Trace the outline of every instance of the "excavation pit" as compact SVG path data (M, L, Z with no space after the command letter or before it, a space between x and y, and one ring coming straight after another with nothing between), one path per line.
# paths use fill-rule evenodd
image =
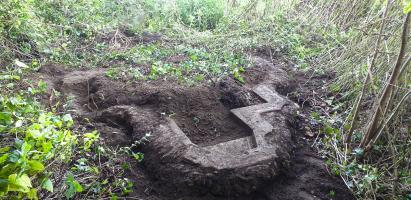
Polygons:
M135 85L124 85L108 79L98 73L86 75L82 73L83 80L74 74L68 74L62 83L67 92L79 97L76 103L81 114L92 116L98 121L110 126L114 125L128 131L124 135L124 140L129 141L137 140L149 133L151 136L148 142L141 148L145 155L144 165L148 173L159 183L174 191L186 191L202 193L209 192L220 195L248 194L256 190L266 182L275 178L284 164L289 160L291 137L290 127L288 123L293 109L289 102L267 85L258 85L250 89L245 89L229 80L220 82L216 87L201 86L189 87L175 85L164 83L155 84L151 83ZM85 111L84 106L90 110Z

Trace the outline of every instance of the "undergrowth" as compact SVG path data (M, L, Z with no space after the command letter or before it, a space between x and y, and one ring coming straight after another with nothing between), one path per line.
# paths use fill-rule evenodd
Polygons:
M65 112L60 112L61 108L69 109L66 101L58 101L48 107L44 104L44 98L48 96L51 91L56 98L60 97L59 91L51 90L43 80L32 80L29 74L34 72L36 64L27 65L16 60L0 74L0 121L0 199L32 199L65 198L70 199L74 197L81 198L82 192L86 191L89 198L115 197L119 195L125 195L130 192L132 182L124 177L124 169L114 162L122 163L123 167L128 165L127 158L133 151L119 151L107 146L100 139L97 131L84 132L77 127L71 115ZM134 156L138 161L142 158ZM102 158L107 161L101 162ZM116 171L115 175L112 168Z
M336 79L329 85L328 89L333 95L330 104L335 112L316 115L315 119L323 124L323 128L320 132L323 136L316 144L322 154L328 158L327 162L334 173L343 178L345 182L359 199L410 199L411 181L410 177L411 173L409 156L410 152L410 109L409 105L410 81L410 69L408 61L403 64L403 72L393 86L396 88L391 97L392 101L386 118L378 123L384 127L373 141L371 148L362 148L361 144L366 136L368 126L371 122L374 110L379 108L381 93L386 86L394 65L397 61L402 40L401 35L404 19L411 5L409 1L355 1L346 1L334 2L318 0L301 6L312 10L300 17L304 22L313 24L319 20L337 29L343 35L349 36L345 40L337 42L339 45L333 46L322 53L313 61L319 68L337 74ZM353 116L357 112L359 116ZM405 57L410 56L407 52ZM364 80L368 77L368 81Z

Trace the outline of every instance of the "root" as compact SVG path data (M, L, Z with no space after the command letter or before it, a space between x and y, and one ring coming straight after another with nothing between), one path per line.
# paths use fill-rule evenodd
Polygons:
M110 40L110 50L116 50L125 49L129 47L131 43L131 39L126 36L118 29L117 29L114 34L114 35Z

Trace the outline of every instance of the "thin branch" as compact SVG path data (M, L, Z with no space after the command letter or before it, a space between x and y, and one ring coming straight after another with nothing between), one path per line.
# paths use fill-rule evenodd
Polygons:
M387 1L387 4L384 11L383 18L376 43L371 63L368 68L368 72L366 78L365 78L363 83L362 88L357 101L354 107L353 108L353 118L350 125L347 135L344 142L346 143L350 143L354 128L355 129L356 128L357 120L359 113L359 108L363 100L363 97L366 92L369 81L370 82L372 75L372 71L376 63L377 58L379 53L379 47L382 39L383 33L385 26L387 15L391 2L392 1Z
M362 148L367 147L373 139L377 136L378 132L379 123L385 116L388 109L388 105L390 105L392 101L393 86L397 81L401 74L400 73L403 65L403 61L408 41L409 27L410 22L411 18L411 12L407 14L403 24L403 29L401 37L401 46L397 61L391 74L389 78L389 82L384 87L381 94L381 97L376 105L374 112L367 128L366 133L363 138L361 142L359 147Z

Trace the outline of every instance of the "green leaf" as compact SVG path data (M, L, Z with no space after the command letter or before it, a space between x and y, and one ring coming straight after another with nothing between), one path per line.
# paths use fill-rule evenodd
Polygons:
M32 160L28 161L28 163L30 167L30 171L35 172L40 172L44 171L45 167L44 166L41 162L35 160Z
M354 149L354 155L358 157L362 157L364 154L364 149L359 148L355 148L357 149Z
M22 156L27 156L28 152L31 150L32 146L26 142L24 142L21 148L21 152Z
M74 123L72 118L70 114L65 114L62 118L62 119L66 124L67 127L71 127L73 124Z
M2 178L6 178L16 170L16 168L15 164L6 164L4 167L3 165L0 171L0 177Z
M32 200L38 200L37 191L38 190L33 188L31 189L30 190L27 195L28 198Z
M0 177L0 194L3 193L7 193L8 191L8 183L9 183L7 179L1 179Z
M62 118L62 119L64 122L73 121L73 120L70 114L65 114Z
M112 194L111 198L110 196L110 200L118 200L118 198L115 194Z
M75 188L71 186L69 186L65 192L65 194L64 192L66 198L69 199L71 199L73 196L74 198L74 196L76 192Z
M9 191L15 191L20 192L27 193L31 190L29 189L32 188L31 181L27 174L24 174L19 177L17 174L12 174L8 177L9 185Z
M7 159L9 155L7 152L5 155L4 153L1 157L0 155L0 164L3 164Z
M144 158L144 154L139 152L138 153L134 153L134 151L132 154L133 158L137 160L139 162L141 162Z
M0 80L18 80L16 81L20 80L20 76L10 75L0 75Z
M0 112L0 124L8 125L12 123L12 114L8 112Z
M42 80L41 79L38 83L38 88L39 88L41 92L45 92L47 89L47 84Z
M68 188L65 193L66 198L70 199L70 198L74 197L74 195L78 192L82 192L83 190L82 186L75 180L72 174L69 174L66 180L66 184L68 185Z
M76 181L74 181L73 184L74 188L75 186L76 192L82 192L83 190L82 186L81 185L81 184Z
M41 150L45 153L48 153L52 150L53 146L52 142L50 141L46 142L43 142L42 145L42 149L44 150Z
M42 188L50 192L53 192L54 189L52 181L48 178L47 178L42 182L41 186Z
M98 140L99 136L98 132L96 130L90 133L87 133L83 135L84 139L84 149L88 151L93 143Z
M325 128L325 133L328 135L332 135L335 131L332 127L328 126Z

